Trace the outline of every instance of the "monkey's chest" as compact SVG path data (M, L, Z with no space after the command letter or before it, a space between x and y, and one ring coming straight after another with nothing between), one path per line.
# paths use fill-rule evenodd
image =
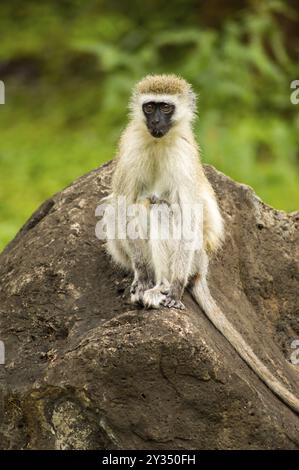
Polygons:
M170 202L170 199L172 199L172 195L171 186L167 184L167 182L158 180L160 181L152 181L145 185L142 192L144 196L154 200L154 199L161 200L165 200Z
M176 197L179 190L182 173L176 164L176 159L165 154L161 158L161 155L152 155L151 163L148 167L148 171L142 171L142 193L147 196L155 195L159 199L167 200L170 202L176 202Z

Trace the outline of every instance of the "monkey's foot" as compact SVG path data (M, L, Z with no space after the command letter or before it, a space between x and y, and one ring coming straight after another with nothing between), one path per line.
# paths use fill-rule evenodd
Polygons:
M143 304L143 299L145 291L146 291L152 287L153 287L153 283L149 281L147 282L142 282L139 280L135 280L137 281L133 281L133 282L130 289L131 299L131 303L136 304Z
M159 308L163 306L163 302L166 298L165 294L162 293L160 287L156 286L152 288L147 290L144 294L143 299L143 303L144 307L149 308L155 308L155 309Z
M169 293L165 295L165 297L162 302L162 305L169 308L174 308L182 310L186 309L185 308L185 306L181 300L177 299L176 299Z
M176 285L176 283L173 285L165 284L161 284L160 289L162 293L165 297L162 302L162 305L169 308L174 308L182 310L185 309L185 305L183 303L180 299L181 295L180 294L181 291L180 284Z
M148 290L144 293L143 300L143 305L147 308L158 308L163 307L174 308L182 310L186 308L185 307L181 300L174 297L172 292L164 286L160 285Z

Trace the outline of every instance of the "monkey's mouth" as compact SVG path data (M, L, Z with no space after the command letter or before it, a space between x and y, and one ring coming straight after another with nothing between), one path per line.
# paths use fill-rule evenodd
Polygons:
M165 135L167 131L165 130L153 128L154 129L150 129L150 132L152 136L156 138L160 138L164 136Z

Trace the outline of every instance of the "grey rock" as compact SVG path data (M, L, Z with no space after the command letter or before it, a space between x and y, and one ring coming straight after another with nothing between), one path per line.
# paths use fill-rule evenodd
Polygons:
M244 362L226 340L213 326L186 292L184 301L188 309L184 311L169 309L147 311L135 308L128 303L131 278L113 265L95 234L95 210L101 199L108 191L114 164L109 163L84 176L43 204L25 225L0 256L0 338L5 344L7 364L0 366L0 449L290 449L299 448L299 417L275 396ZM210 283L211 291L226 315L272 372L294 393L298 395L299 366L290 363L292 341L299 337L299 306L298 291L299 269L299 213L287 214L273 209L262 203L248 186L238 184L209 166L205 166L206 173L216 191L225 218L227 235L223 248L211 262Z

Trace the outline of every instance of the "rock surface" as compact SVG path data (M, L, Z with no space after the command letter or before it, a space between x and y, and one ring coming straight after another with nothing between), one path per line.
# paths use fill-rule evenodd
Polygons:
M112 265L95 234L95 209L108 188L114 163L109 163L83 177L42 205L0 256L0 340L5 342L7 364L0 366L0 448L7 449L248 449L299 448L299 418L271 392L241 359L222 335L218 333L189 295L185 294L187 309L183 312L169 309L147 311L133 308L128 302L128 290L131 280ZM299 337L298 261L299 257L299 213L288 214L274 210L260 201L250 188L236 183L206 165L206 173L217 193L226 223L227 236L224 247L211 264L210 285L213 294L227 316L273 373L298 396L299 365L291 365L292 341Z

